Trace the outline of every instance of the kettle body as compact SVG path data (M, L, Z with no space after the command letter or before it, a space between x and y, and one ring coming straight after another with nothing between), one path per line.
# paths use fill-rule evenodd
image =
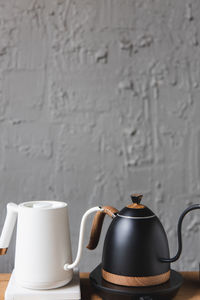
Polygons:
M87 247L92 250L96 248L99 240L104 218L107 213L113 219L108 229L104 243L102 259L102 274L103 279L113 284L138 287L159 285L168 281L170 277L170 264L179 258L182 250L182 243L181 230L183 219L187 213L196 209L200 209L200 204L194 204L184 210L179 219L177 228L178 236L178 249L177 253L174 257L170 258L168 240L164 229L158 217L147 207L141 204L142 194L132 194L131 196L133 203L126 206L120 211L113 207L109 206L103 207L103 211L97 212L94 218L89 243Z
M156 215L148 208L144 208L136 211L130 208L125 208L120 211L112 221L107 232L104 243L102 259L102 275L105 280L110 281L117 284L138 286L139 285L154 285L161 284L169 279L170 275L170 263L164 263L159 259L163 257L169 258L169 249L167 237L163 227Z
M11 238L16 221L17 221L16 250L15 251L15 279L18 284L23 287L33 289L50 289L60 287L65 285L71 281L73 274L73 268L79 263L83 246L83 237L87 218L90 214L101 210L101 207L94 207L86 211L82 218L80 228L78 249L75 261L72 264L72 256L69 225L68 206L66 202L40 200L42 201L35 201L25 202L18 205L10 202L7 206L7 214L0 239L0 254L6 254Z
M18 208L17 234L16 239L15 266L15 274L17 282L22 286L34 289L44 289L55 288L67 284L72 278L73 271L72 269L66 272L63 267L66 263L71 264L72 259L68 213L68 207L66 203L53 201L42 201L42 203L38 202L29 202L20 204Z

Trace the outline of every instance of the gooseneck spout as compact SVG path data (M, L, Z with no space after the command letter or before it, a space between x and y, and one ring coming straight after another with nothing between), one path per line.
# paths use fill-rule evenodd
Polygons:
M89 215L94 212L98 212L104 210L100 207L96 206L96 207L91 208L85 212L85 213L82 218L80 227L79 238L78 248L76 257L74 262L70 264L65 264L64 266L64 270L67 270L65 271L72 269L77 266L80 260L82 252L83 246L83 240L84 234L86 223L86 221Z
M169 263L174 262L179 259L180 256L182 251L182 233L181 235L182 223L184 218L189 212L193 210L200 209L200 204L195 204L185 209L179 218L177 227L178 241L178 249L177 253L174 257L166 259L167 258L161 258L161 261L164 262Z
M93 222L92 227L89 244L88 244L87 248L91 250L96 248L96 247L98 243L105 214L107 214L111 217L114 218L116 212L117 214L118 210L110 206L105 206L101 207L101 206L92 208L85 212L85 213L82 218L80 227L79 240L77 254L75 260L72 264L65 264L64 267L65 270L69 270L74 268L79 262L81 257L83 245L83 241L85 226L87 218L91 213L96 212Z

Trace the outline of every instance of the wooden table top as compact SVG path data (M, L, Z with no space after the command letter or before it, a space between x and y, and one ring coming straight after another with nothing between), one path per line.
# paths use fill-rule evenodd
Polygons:
M181 272L184 278L184 283L183 285L176 296L173 300L200 300L200 284L199 273L197 272ZM89 279L89 273L80 273L81 284L81 288L82 300L99 300L101 299L98 295L96 291L91 285ZM4 300L4 295L10 276L10 274L0 274L0 300Z

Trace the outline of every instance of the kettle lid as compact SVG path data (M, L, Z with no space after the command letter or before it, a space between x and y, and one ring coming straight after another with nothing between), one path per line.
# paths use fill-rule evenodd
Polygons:
M141 194L132 194L131 197L133 203L128 205L121 210L118 214L119 216L136 217L151 217L156 215L147 207L142 204L139 203L141 202L143 195Z

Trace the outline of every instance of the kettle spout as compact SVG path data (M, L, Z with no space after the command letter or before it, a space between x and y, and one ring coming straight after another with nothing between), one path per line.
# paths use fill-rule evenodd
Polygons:
M106 206L100 207L102 206L98 206L92 208L85 212L85 213L82 218L80 227L79 240L77 255L75 261L71 264L65 264L64 267L65 270L69 270L72 269L79 263L82 251L83 245L83 239L85 226L86 220L89 215L94 212L96 212L93 222L92 227L89 244L88 244L87 248L91 250L96 248L96 247L98 243L104 218L105 214L107 214L111 217L113 218L117 215L115 215L118 211L118 210L110 206Z
M159 259L163 262L168 263L174 262L179 259L180 256L182 251L182 232L181 234L182 228L182 223L184 218L189 212L193 210L200 209L200 204L194 204L185 209L182 214L181 214L179 218L177 227L178 241L178 249L177 253L174 257L170 258L163 258Z
M6 254L12 235L16 221L18 212L18 205L13 203L8 203L7 206L7 213L4 225L2 231L0 239L0 255L2 255Z
M85 212L85 213L82 218L80 227L79 238L78 248L76 257L74 262L70 264L65 264L64 266L64 270L66 270L66 271L74 268L75 267L76 267L80 260L82 252L83 246L83 240L84 234L86 223L86 221L89 215L94 212L101 211L102 209L101 207L97 206L92 208L91 208Z

